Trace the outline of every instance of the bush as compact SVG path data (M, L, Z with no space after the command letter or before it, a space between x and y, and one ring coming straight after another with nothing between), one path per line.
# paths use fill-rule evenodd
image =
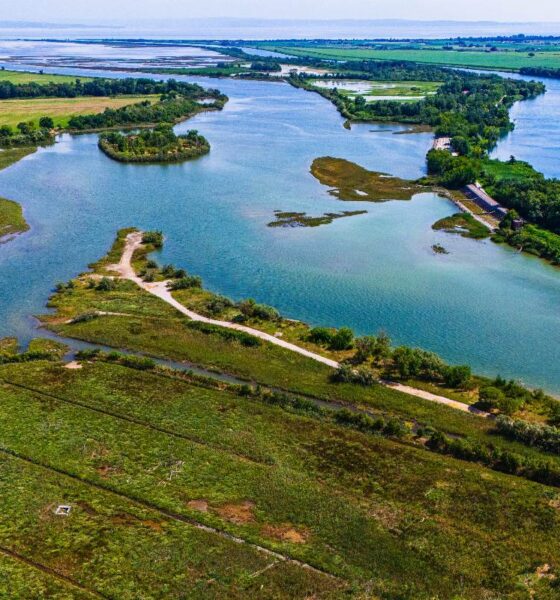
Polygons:
M47 116L40 118L39 122L39 126L42 128L47 129L53 129L54 127L54 123L53 119Z
M346 327L343 327L336 332L332 337L330 343L330 349L340 351L350 349L352 345L354 337L352 330Z
M190 321L187 325L189 328L194 329L206 334L213 334L218 336L227 341L231 341L238 342L242 345L248 347L257 347L261 345L261 340L258 338L242 331L233 330L206 323L195 321Z
M446 368L443 373L444 382L448 387L459 388L464 388L468 386L471 380L472 376L471 368L467 365L461 365L459 366L451 366Z
M162 231L149 231L144 233L142 239L142 243L152 245L156 248L162 248L164 239Z
M229 298L222 296L215 296L210 300L209 300L206 306L207 310L213 315L219 315L225 310L234 306L233 302Z
M103 277L97 284L95 289L98 291L107 292L115 290L117 286L116 281L112 279L107 277Z
M504 393L499 388L492 386L486 386L488 387L481 388L479 392L479 399L478 404L482 409L489 410L493 409L498 408L499 402L505 398Z
M252 299L248 299L238 303L238 308L245 317L250 318L254 318L271 321L276 321L280 319L280 316L277 310L272 307L262 304L258 304Z
M84 313L78 315L72 319L71 324L74 324L87 322L91 321L95 319L99 316L97 312L93 311L88 312Z
M332 374L331 379L333 382L342 383L349 383L356 384L368 387L378 383L374 376L370 371L363 369L354 369L346 365L342 365Z
M168 289L172 291L195 288L202 288L202 279L197 276L187 276L180 279L173 281L168 284Z
M309 331L307 338L311 342L320 345L330 345L332 341L333 336L333 332L329 329L324 327L315 327Z

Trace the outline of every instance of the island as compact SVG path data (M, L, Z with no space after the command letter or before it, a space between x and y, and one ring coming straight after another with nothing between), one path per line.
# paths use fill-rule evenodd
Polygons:
M162 163L181 162L202 156L210 152L210 143L195 130L190 130L186 135L176 135L170 125L163 123L152 130L145 130L139 133L125 135L119 132L112 132L101 135L99 139L99 147L106 155L115 160L128 163Z

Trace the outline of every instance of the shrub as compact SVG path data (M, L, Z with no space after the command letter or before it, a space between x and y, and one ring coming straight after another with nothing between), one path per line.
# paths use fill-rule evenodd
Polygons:
M149 231L144 233L142 239L142 243L152 245L157 248L161 248L163 245L163 233L160 231Z
M499 433L509 438L523 443L529 446L537 447L556 454L560 454L560 429L556 427L537 423L532 423L522 420L515 420L505 416L501 415L496 418L496 428Z
M213 315L217 315L221 313L226 309L234 306L233 302L226 297L222 296L215 296L210 300L209 300L206 306L207 310Z
M53 129L54 127L54 123L53 119L47 116L43 117L41 117L39 121L39 125L41 128L48 129Z
M84 313L78 315L72 319L71 324L74 324L87 322L91 321L99 316L97 312L93 311L88 312Z
M218 336L227 341L231 341L238 342L242 345L248 347L256 347L261 345L261 341L260 339L242 331L237 331L202 322L193 321L189 321L187 325L189 328L194 329L206 334L213 334Z
M321 345L330 345L333 337L333 333L330 329L323 327L315 327L309 331L308 336L308 340L314 343Z
M371 386L377 383L373 373L365 369L354 369L346 365L342 365L332 374L331 379L333 382L344 383L351 383L366 386Z
M115 290L117 286L116 282L112 279L107 277L103 277L97 284L95 289L98 291L107 292Z
M333 350L346 350L351 348L352 346L354 335L351 329L344 327L336 332L332 337L330 343L330 348Z
M492 386L486 386L488 387L481 388L479 392L479 401L478 403L481 408L488 410L498 407L500 401L505 397L503 392L499 388Z
M202 281L200 277L196 276L187 276L180 279L173 281L168 284L168 289L173 291L185 289L198 288L202 288Z
M467 387L471 380L472 376L471 368L467 365L460 365L458 366L451 366L446 368L443 373L444 382L447 386L455 388L463 388Z
M255 318L264 320L275 321L279 320L280 316L277 310L272 307L262 304L258 304L252 299L248 299L238 303L238 307L242 314L248 318Z

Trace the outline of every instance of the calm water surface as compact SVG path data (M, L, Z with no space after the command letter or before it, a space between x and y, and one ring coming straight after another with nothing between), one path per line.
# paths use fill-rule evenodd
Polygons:
M282 84L202 80L203 84L222 88L232 99L223 112L202 114L177 129L198 128L212 143L212 154L197 161L177 166L124 165L111 161L96 149L97 136L63 136L55 146L40 151L0 174L0 194L21 202L32 230L0 248L0 335L17 335L26 340L35 334L29 315L41 313L53 284L83 271L87 264L105 253L119 227L161 228L167 236L160 262L171 262L202 276L209 289L237 298L250 296L279 308L285 315L318 324L353 327L361 335L385 328L397 343L416 345L438 352L451 362L470 362L478 372L520 377L527 383L560 393L560 311L560 270L487 241L477 242L431 230L432 222L456 211L451 203L432 194L421 194L409 202L395 201L379 204L338 201L308 173L313 158L329 155L353 160L364 166L406 177L421 176L430 135L394 135L394 127L361 125L347 132L333 107L318 96ZM266 227L275 209L305 211L316 216L326 211L366 209L368 214L339 220L320 228L274 229ZM435 256L430 246L441 242L451 254Z

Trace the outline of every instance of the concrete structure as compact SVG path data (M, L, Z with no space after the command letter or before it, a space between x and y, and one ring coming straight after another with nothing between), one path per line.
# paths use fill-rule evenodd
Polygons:
M499 220L502 220L507 214L507 209L500 204L485 192L483 188L477 183L468 185L462 190L468 198L473 201L482 209L487 213Z

